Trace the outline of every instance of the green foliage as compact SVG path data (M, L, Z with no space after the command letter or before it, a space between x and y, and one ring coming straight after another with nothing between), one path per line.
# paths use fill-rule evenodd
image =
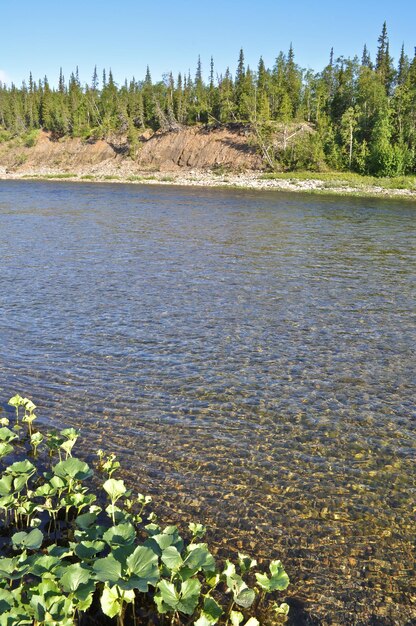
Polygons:
M93 611L93 599L98 599L102 613L122 626L128 618L136 624L138 607L152 621L168 616L171 623L210 626L217 624L239 624L245 621L246 626L255 626L260 622L248 613L259 609L265 594L285 590L290 582L280 561L271 561L269 573L254 572L258 562L246 555L239 554L237 564L227 561L224 568L219 567L206 544L200 541L207 530L202 524L190 522L188 539L184 539L176 526L160 527L154 513L143 514L151 498L138 493L134 498L122 480L111 477L120 468L115 456L98 451L98 469L104 476L96 493L91 493L87 485L94 471L82 460L72 456L72 449L80 434L73 428L45 433L32 432L32 421L23 418L34 415L35 404L17 394L9 402L20 419L19 408L24 410L22 422L27 424L27 434L17 421L15 433L6 426L0 427L0 448L3 458L9 457L13 462L6 466L3 460L0 481L0 528L2 535L9 535L10 541L2 544L0 551L0 626L20 626L24 625L51 626L58 624L73 626L84 612ZM288 605L274 603L268 606L282 624L286 620ZM35 463L27 458L31 453Z

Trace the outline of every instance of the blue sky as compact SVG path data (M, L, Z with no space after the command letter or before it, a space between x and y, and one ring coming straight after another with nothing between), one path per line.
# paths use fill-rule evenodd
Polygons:
M373 58L383 21L387 21L391 50L397 60L402 42L411 57L416 43L416 1L360 0L300 2L273 0L239 0L235 2L214 0L207 2L179 0L153 2L138 0L101 1L77 0L57 2L50 0L22 0L11 2L0 0L0 80L19 84L32 71L34 78L48 76L52 84L56 84L61 65L66 78L78 64L81 80L90 82L95 63L101 75L103 67L112 68L115 79L120 82L126 77L143 78L148 63L154 80L161 79L163 74L172 70L176 75L178 71L194 73L199 53L201 57L204 76L208 76L211 53L214 58L216 73L224 72L228 64L234 74L240 47L244 50L246 63L255 68L261 54L269 68L280 50L286 51L292 41L298 65L320 70L327 62L332 45L336 56L361 55L363 44L367 43Z

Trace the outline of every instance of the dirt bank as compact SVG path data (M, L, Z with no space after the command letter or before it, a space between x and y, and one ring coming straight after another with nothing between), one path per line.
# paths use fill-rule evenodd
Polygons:
M112 174L128 175L144 171L172 172L190 169L202 170L220 168L237 170L261 170L261 159L250 141L249 133L242 128L209 130L197 127L187 127L176 132L162 133L144 133L136 150L134 160L129 155L129 146L125 140L118 138L113 140L83 141L79 138L54 140L49 133L40 132L33 147L15 140L0 145L0 173L22 174L59 172L63 173L104 175Z

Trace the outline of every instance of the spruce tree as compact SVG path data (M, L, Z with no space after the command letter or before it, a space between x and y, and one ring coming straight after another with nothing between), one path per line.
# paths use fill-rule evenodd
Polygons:
M389 52L389 44L386 21L383 24L382 31L378 39L378 46L376 60L376 71L388 94L390 93L394 78L395 73L393 68L392 59Z
M367 44L364 44L363 53L362 51L361 65L364 67L372 68L371 58L367 48Z
M95 64L94 68L94 72L93 73L91 87L92 91L97 91L98 87L98 80L97 67Z

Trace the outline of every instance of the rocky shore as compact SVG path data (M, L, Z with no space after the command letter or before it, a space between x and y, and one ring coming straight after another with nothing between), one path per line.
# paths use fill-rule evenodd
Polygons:
M337 180L331 181L315 179L312 173L310 179L297 179L295 174L289 178L279 178L273 179L265 178L263 171L251 171L243 173L220 173L198 170L192 170L177 172L161 172L137 171L133 174L121 168L116 170L112 173L85 173L75 174L43 168L24 172L7 172L0 167L0 180L51 180L56 181L136 184L159 185L175 185L211 188L217 187L252 190L269 190L289 192L305 192L317 194L329 194L351 196L395 198L399 197L416 201L416 191L408 189L393 189L375 185L353 186L348 183Z

